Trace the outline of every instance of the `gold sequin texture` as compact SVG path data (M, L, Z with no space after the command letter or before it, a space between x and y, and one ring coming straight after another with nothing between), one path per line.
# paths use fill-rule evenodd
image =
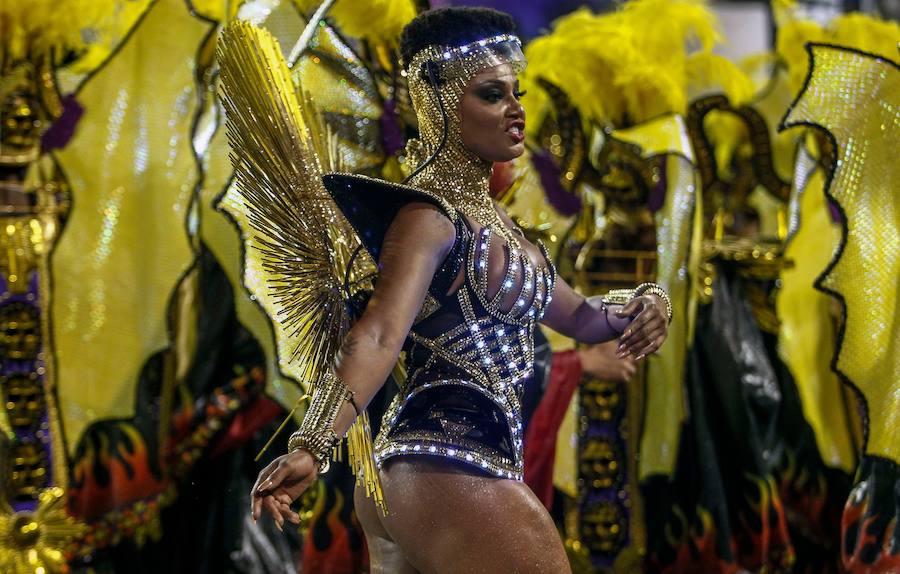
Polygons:
M900 70L897 63L852 50L824 45L811 45L812 69L807 84L784 121L785 127L812 125L827 130L836 145L834 171L827 191L841 207L847 222L843 248L822 280L825 288L841 297L845 303L844 338L838 350L837 367L864 394L868 408L869 430L867 453L900 460L900 337L900 309L896 294L900 265L900 206L898 191L900 168L896 156L897 143L900 139Z

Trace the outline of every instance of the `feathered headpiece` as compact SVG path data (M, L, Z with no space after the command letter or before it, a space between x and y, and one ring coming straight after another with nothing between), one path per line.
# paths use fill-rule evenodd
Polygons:
M117 2L113 0L12 0L0 2L0 61L5 66L23 59L33 58L49 54L53 51L78 51L84 47L92 36L92 27L114 11Z
M585 120L615 127L631 125L668 112L684 112L692 91L713 85L724 91L736 105L745 102L752 94L752 83L735 65L711 51L719 39L714 14L701 2L690 0L635 0L614 13L596 15L584 8L557 21L551 34L534 40L525 50L530 66L522 79L529 89L524 104L532 116L544 113L548 95L537 86L537 79L542 78L562 88L580 108Z

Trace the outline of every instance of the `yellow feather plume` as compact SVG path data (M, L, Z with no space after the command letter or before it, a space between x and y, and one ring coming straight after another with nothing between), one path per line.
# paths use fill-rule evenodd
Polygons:
M404 26L416 16L417 11L413 0L337 0L330 10L329 15L340 30L349 36L384 44L396 44ZM321 4L321 0L294 0L295 4L305 13L310 14Z
M106 16L113 12L118 2L114 0L3 0L0 4L0 60L7 66L19 60L46 55L55 49L79 51L85 47L86 40L92 36L91 28Z
M716 17L703 2L695 0L636 0L624 4L623 15L640 37L640 44L647 56L655 61L671 61L680 59L686 48L710 51L721 38Z
M881 20L865 14L857 13L849 13L836 18L829 26L831 42L838 45L850 47L884 57L893 61L898 61L898 43L900 43L900 26L897 22Z
M563 89L580 109L585 121L620 127L631 125L668 112L684 113L688 102L689 91L712 87L724 91L738 103L746 102L752 93L752 83L740 69L711 52L720 37L715 16L702 2L695 0L633 0L616 12L597 15L584 8L557 20L551 33L530 43L525 50L529 64L521 79L529 92L522 100L530 115L540 121L550 102L537 83L537 78L543 78Z
M785 23L778 28L776 42L776 52L788 71L788 80L792 90L797 91L802 85L806 77L808 64L808 55L804 47L807 42L823 42L827 40L827 35L824 29L816 22L807 20L793 20Z
M747 103L755 96L756 88L750 76L735 63L720 55L709 52L699 52L688 56L686 65L689 94L692 99L704 92L715 91L724 92L734 106L739 106Z

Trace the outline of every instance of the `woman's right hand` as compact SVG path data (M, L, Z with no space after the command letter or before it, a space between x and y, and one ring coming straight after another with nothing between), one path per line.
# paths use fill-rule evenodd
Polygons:
M306 449L299 449L293 452L280 456L261 471L251 491L251 511L254 521L258 520L264 508L274 518L277 527L282 531L285 520L295 524L300 524L300 516L291 509L291 504L317 479L318 467L312 455Z

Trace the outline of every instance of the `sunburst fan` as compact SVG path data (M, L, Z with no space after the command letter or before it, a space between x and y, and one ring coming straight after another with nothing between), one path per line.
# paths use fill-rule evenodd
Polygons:
M336 170L331 159L337 157L335 140L316 115L301 85L295 87L279 44L269 32L238 20L224 29L218 49L227 132L235 171L235 187L241 201L239 218L247 222L245 242L258 252L265 281L253 293L278 323L279 334L290 339L290 361L310 394L334 363L335 356L351 324L349 304L358 291L368 288L376 268L326 190L321 179L323 172ZM349 459L355 473L383 506L372 455L368 417L365 413L353 425L348 442Z
M259 251L268 289L253 295L272 301L276 318L293 342L289 360L299 364L304 383L314 383L330 364L349 325L348 294L345 284L348 264L359 243L321 183L321 175L332 155L328 134L308 111L311 107L302 105L295 89L279 46L270 34L245 22L236 22L223 31L219 49L222 83L222 101L226 111L228 136L235 168L236 185L248 223L248 242Z

